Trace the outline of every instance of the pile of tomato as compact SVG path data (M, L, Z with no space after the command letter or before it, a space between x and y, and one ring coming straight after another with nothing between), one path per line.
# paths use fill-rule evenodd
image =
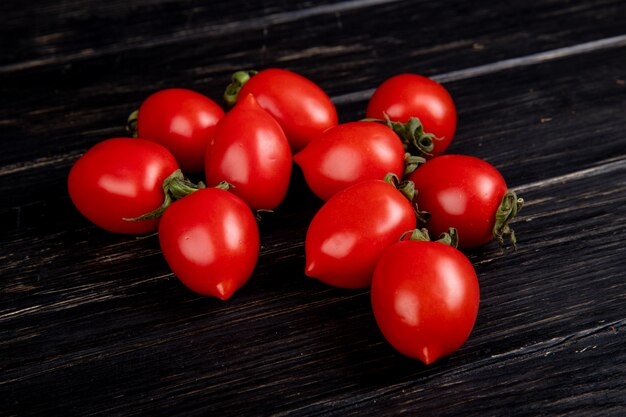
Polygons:
M93 146L73 165L68 178L69 195L77 209L97 226L115 233L142 234L158 231L160 247L169 266L182 283L197 293L226 300L251 277L258 258L260 242L256 216L262 211L271 211L281 204L289 187L293 162L299 166L311 191L325 202L311 221L305 239L306 274L330 285L345 288L371 288L372 311L384 336L395 349L427 364L458 349L470 334L478 312L479 284L472 264L456 247L471 248L496 240L503 246L506 236L515 246L515 235L508 225L524 202L508 189L502 176L491 164L472 156L442 154L453 139L456 128L456 110L450 94L437 82L415 74L397 75L380 84L368 103L365 120L339 124L335 107L323 90L304 76L282 69L236 72L225 93L226 112L210 98L188 89L166 89L149 96L127 122L132 137L108 139ZM184 174L203 173L205 182L192 183ZM431 242L429 234L439 238Z

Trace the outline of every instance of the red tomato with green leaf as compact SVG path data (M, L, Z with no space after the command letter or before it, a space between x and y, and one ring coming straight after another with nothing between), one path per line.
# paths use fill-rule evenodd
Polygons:
M366 180L337 193L326 202L314 217L308 229L305 242L306 262L305 273L309 276L331 285L344 288L361 288L369 286L375 265L384 249L399 239L406 230L415 228L416 218L411 202L392 184L382 180Z
M294 72L282 69L270 68L259 72L253 71L239 71L233 75L233 83L226 89L225 100L231 105L243 99L249 94L254 95L259 105L277 120L285 132L294 153L302 149L315 137L327 129L337 125L337 112L332 102L328 96L320 87L310 80Z
M190 289L200 294L219 298L225 300L246 283L253 271L257 261L259 249L259 233L255 218L250 209L242 200L229 192L218 188L203 188L173 203L163 214L159 227L159 239L162 251L168 264L176 276Z
M158 219L126 222L125 218L134 218L157 209L164 202L163 181L178 169L177 162L171 153L161 145L146 140L129 138L112 138L99 143L92 147L73 165L68 177L68 191L74 205L85 217L98 226L106 230L117 233L138 234L148 233L157 230Z
M215 134L207 149L205 160L205 171L207 183L214 186L225 180L235 187L230 191L241 198L253 209L269 210L278 206L284 198L288 188L292 166L292 157L288 142L280 126L275 119L260 107L252 95L248 95L224 116L216 128Z
M387 116L391 121L407 123L411 117L418 118L423 126L423 131L436 137L433 141L434 148L426 156L435 156L440 154L450 145L455 133L457 120L456 109L453 101L446 89L434 80L415 74L400 74L386 80L376 89L368 104L366 114L367 118L380 119L384 120Z
M475 157L460 155L444 155L432 159L408 176L409 180L414 182L417 191L415 199L419 209L431 214L426 226L433 236L446 232L451 227L458 229L459 247L471 248L483 245L495 238L503 245L503 236L509 236L515 245L515 236L508 224L522 207L523 200L517 198L514 192L508 190L504 179L497 169L487 162Z
M301 151L294 156L294 160L301 168L308 186L317 196L326 201L336 193L352 185L365 180L376 179L383 179L387 173L392 173L399 177L403 177L405 154L403 146L397 135L388 127L378 123L370 122L352 122L338 125L329 129L313 140Z
M459 251L450 246L436 242L412 241L402 241L389 246L380 257L373 274L371 290L371 301L376 322L387 341L397 350L403 354L429 364L439 358L450 354L459 348L469 336L476 320L479 304L479 287L476 274L469 260Z
M149 96L142 104L138 110L136 124L137 134L139 138L150 140L163 145L172 152L184 172L197 172L202 171L204 164L204 156L207 144L212 137L217 123L223 117L224 113L220 106L209 98L194 91L183 89L165 89Z

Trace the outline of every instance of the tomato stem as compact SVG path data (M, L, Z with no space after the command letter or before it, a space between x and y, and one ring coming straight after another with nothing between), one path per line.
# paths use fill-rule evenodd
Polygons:
M389 173L385 175L384 181L392 185L399 191L411 202L412 202L415 195L415 184L411 181L400 181L396 175L392 173Z
M406 151L413 155L420 157L427 156L432 156L431 152L434 148L434 140L442 140L443 138L436 137L434 134L425 132L421 121L416 117L412 117L405 123L392 121L386 113L383 113L385 119L366 118L360 121L378 122L386 125L396 133L400 138Z
M225 91L223 96L224 100L228 107L231 107L235 105L237 101L238 95L241 89L250 78L259 72L255 70L249 70L247 71L238 71L233 74L231 84L228 85Z
M131 137L136 138L138 137L137 129L138 117L138 110L134 110L129 116L127 120L126 129L128 133L129 133Z
M429 242L431 241L428 230L425 228L420 229L414 229L406 232L400 237L400 241L408 240L413 241L422 241ZM449 228L448 233L442 233L439 237L435 242L445 244L452 247L457 248L458 244L458 234L456 228Z
M407 176L416 170L422 164L426 163L426 159L419 156L415 156L408 152L406 152L404 162L405 167L403 177Z
M125 218L122 220L131 221L141 221L161 217L166 210L174 201L182 198L200 189L206 188L206 185L201 181L197 184L195 184L185 177L179 168L164 180L162 186L164 194L164 200L161 206L153 211L134 218ZM234 186L225 181L221 181L215 188L226 190Z
M518 212L522 209L524 202L523 198L518 198L515 192L511 190L507 190L503 197L500 205L495 215L495 224L493 230L494 239L497 241L501 248L505 247L504 237L507 236L515 251L516 247L516 237L513 229L509 228L509 223L515 218Z

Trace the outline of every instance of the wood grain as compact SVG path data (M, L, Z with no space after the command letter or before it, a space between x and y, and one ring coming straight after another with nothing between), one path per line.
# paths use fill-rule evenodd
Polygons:
M42 1L34 8L11 0L0 3L0 93L7 105L0 107L0 399L0 415L296 415L300 416L391 415L547 415L620 416L626 414L626 281L626 250L621 243L626 230L626 43L624 2L547 0L539 2L415 2L390 0L289 2L279 0L226 2L152 0L95 2L90 0ZM519 237L519 250L502 255L494 244L467 253L479 274L482 304L472 336L458 352L427 367L396 353L377 331L366 290L349 291L332 288L304 276L303 241L309 221L321 204L307 189L300 172L296 170L286 202L261 222L261 256L251 281L227 302L196 296L178 283L160 254L156 235L133 237L113 235L96 228L78 214L67 197L65 183L69 167L84 150L105 137L121 135L124 118L150 92L166 86L190 87L218 97L229 75L235 68L285 66L315 79L333 96L343 121L360 119L372 88L389 75L404 71L420 72L445 82L459 110L459 129L450 152L476 155L495 164L527 203L514 225Z

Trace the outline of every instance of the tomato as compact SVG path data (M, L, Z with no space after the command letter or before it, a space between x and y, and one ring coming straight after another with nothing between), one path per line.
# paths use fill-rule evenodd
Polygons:
M344 288L360 288L369 286L375 264L385 248L399 239L404 231L415 228L416 218L410 201L391 184L382 180L366 180L337 193L324 204L314 217L307 231L305 242L306 261L305 274L328 284Z
M459 237L459 246L466 248L476 247L487 243L495 237L502 244L502 235L509 235L515 245L515 234L508 228L508 223L522 206L523 200L517 198L513 192L509 191L501 174L490 164L475 157L460 155L444 155L432 159L408 176L409 180L414 182L417 191L415 200L419 208L430 213L430 219L426 225L431 234L436 235L444 232L450 227L457 228ZM498 221L495 217L505 215Z
M164 200L162 185L165 179L178 169L177 161L168 150L160 145L146 140L127 138L114 138L100 142L87 151L73 166L69 174L68 183L69 194L75 206L85 217L98 226L106 230L117 233L140 234L155 231L158 225L158 219L131 222L123 219L139 216L158 208Z
M471 264L463 254L454 248L438 242L402 241L389 246L380 257L373 274L371 290L371 298L374 315L379 328L389 343L402 354L418 359L427 364L458 349L469 336L476 319L479 305L479 287L476 274Z
M312 191L323 200L327 200L339 191L361 181L372 179L383 179L387 173L392 173L401 178L403 174L405 153L403 146L397 135L388 127L378 123L368 122L351 122L330 128L313 140L301 151L294 156L294 160L302 169L306 181Z
M422 125L424 132L434 135L437 139L433 140L434 148L429 152L430 156L435 156L440 154L448 147L454 136L457 117L454 103L449 93L437 82L428 78L414 74L400 74L386 80L376 89L368 104L366 114L367 118L380 119L385 119L385 114L390 120L405 123L412 117L418 118Z
M321 88L307 78L293 72L282 69L270 68L257 73L253 71L247 72L241 71L234 74L232 83L225 92L225 100L231 104L244 98L249 94L253 94L261 107L271 114L280 124L286 135L294 153L302 149L315 137L327 129L337 125L337 112L331 100Z
M192 193L173 203L163 214L159 227L159 240L162 251L168 264L176 276L190 289L202 295L212 296L225 300L246 283L253 271L258 257L259 247L259 234L255 218L251 211L243 201L229 192L218 188L205 188Z
M206 96L190 90L182 89L165 89L149 96L141 105L136 116L137 130L137 137L156 142L164 146L172 152L184 172L197 172L202 171L204 164L204 156L207 144L214 132L217 122L223 117L224 113L220 106Z
M241 198L253 209L272 209L279 205L285 196L288 188L292 165L292 159L288 141L276 120L260 107L252 95L248 95L229 112L225 116L217 126L214 137L207 148L205 163L206 178L209 185L215 185L222 181L227 181L234 186L233 193Z

